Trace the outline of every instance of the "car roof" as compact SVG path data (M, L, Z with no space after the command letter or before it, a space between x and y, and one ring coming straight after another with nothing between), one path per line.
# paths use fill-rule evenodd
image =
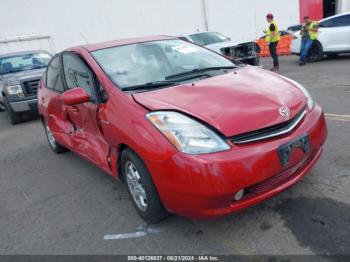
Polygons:
M47 51L43 50L31 50L29 51L14 52L10 53L0 54L0 58L15 56L19 55L23 55L35 53L46 53L51 54Z
M125 45L135 44L139 43L156 41L177 39L179 38L172 36L160 35L158 36L153 36L137 38L133 38L114 40L105 42L89 44L73 47L66 50L70 51L68 50L73 50L77 48L83 48L90 52L91 52L103 49L115 47Z
M349 15L350 13L350 12L346 12L342 13L328 17L321 20L320 21L320 22L324 21L337 17L345 15Z

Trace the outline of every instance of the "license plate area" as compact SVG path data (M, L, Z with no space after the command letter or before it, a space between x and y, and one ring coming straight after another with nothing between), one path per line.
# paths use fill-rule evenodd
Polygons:
M292 156L293 151L299 148L306 154L310 152L310 145L309 136L306 134L293 140L287 143L280 146L279 149L280 163L284 166L288 164L291 156Z

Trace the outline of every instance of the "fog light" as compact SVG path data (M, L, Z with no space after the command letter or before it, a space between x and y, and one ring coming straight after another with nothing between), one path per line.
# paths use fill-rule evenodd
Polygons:
M236 193L234 197L234 200L237 201L238 201L243 197L244 193L244 189L242 189Z

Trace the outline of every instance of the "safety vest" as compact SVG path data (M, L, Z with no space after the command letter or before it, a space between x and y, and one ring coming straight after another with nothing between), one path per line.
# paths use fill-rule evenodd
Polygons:
M281 39L277 23L274 21L272 21L269 25L266 31L266 37L265 39L267 43L272 42L276 42L280 40ZM272 36L272 32L270 30L270 26L272 23L275 27L275 32L277 32L277 34L273 35Z
M316 40L318 37L318 32L314 32L310 29L316 29L318 25L318 22L312 21L306 28L309 33L310 39L312 40Z

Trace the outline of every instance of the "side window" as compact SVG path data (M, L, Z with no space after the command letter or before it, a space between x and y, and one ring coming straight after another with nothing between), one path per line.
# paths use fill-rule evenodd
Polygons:
M345 15L337 17L321 22L320 24L320 27L339 27L350 26L350 15Z
M60 67L60 58L59 56L55 56L57 57L53 58L48 66L47 72L46 75L46 86L49 88L59 92L64 92L63 82L62 81Z
M94 85L94 80L90 71L80 58L74 55L67 54L63 54L63 62L64 74L68 90L76 87L80 87L83 88L92 98L94 95L94 91L93 93Z

